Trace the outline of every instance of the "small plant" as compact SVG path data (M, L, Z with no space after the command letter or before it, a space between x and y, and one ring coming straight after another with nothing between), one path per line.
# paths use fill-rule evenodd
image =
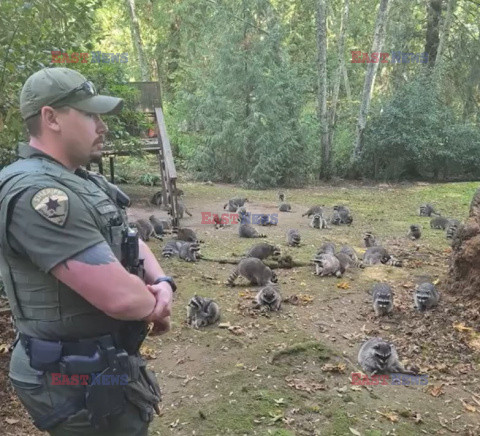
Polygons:
M148 173L144 173L146 174L142 174L139 178L138 181L141 185L152 186L156 186L160 181L160 177L156 174Z

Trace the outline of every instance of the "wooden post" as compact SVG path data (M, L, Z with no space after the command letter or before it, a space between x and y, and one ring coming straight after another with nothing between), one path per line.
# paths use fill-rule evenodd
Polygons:
M114 157L113 155L109 157L110 167L110 175L111 183L113 184L115 183L114 168Z
M165 205L169 206L172 219L172 225L177 228L179 224L178 211L178 205L176 185L177 176L169 139L167 134L165 122L162 110L161 108L155 108L155 112L158 130L159 154L160 171L161 171Z

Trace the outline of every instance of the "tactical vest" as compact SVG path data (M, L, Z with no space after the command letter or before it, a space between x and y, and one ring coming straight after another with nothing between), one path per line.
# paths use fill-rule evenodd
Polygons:
M81 169L74 173L47 158L34 157L26 159L21 159L0 171L0 222L3 224L0 231L0 270L16 326L19 331L33 337L49 340L62 340L93 337L117 331L125 322L113 319L92 305L73 290L55 278L52 274L43 272L27 258L16 253L8 243L7 233L10 203L15 197L33 186L39 189L51 187L68 188L79 197L118 259L122 261L122 235L128 224L124 208L117 204L118 188L111 184L102 176ZM108 286L108 276L104 283Z

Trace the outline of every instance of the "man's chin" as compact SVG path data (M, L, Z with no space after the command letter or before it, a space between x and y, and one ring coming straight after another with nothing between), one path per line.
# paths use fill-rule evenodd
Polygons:
M100 160L101 162L102 154L101 150L100 150L97 151L92 151L89 156L89 162L96 163L98 163Z

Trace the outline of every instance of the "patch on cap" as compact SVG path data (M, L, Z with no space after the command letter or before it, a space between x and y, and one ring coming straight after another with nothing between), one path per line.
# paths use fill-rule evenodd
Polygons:
M37 192L33 197L31 201L32 207L43 217L49 221L59 226L63 226L65 223L68 215L69 207L69 199L67 194L63 190L56 188L44 188Z

